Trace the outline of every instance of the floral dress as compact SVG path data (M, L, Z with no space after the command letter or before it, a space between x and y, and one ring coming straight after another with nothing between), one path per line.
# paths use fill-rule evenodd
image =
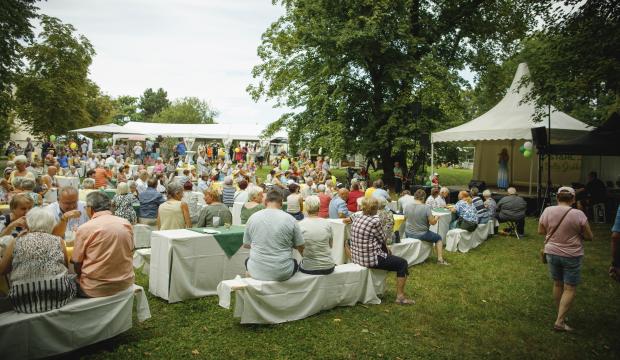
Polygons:
M135 224L137 221L137 216L135 211L133 207L133 203L137 203L138 201L133 194L126 194L120 195L116 194L112 200L112 204L114 207L114 215L128 220L131 224Z

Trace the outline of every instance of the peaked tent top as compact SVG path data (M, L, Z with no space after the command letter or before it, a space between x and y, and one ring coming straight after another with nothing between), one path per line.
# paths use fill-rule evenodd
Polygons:
M122 127L116 124L112 123L109 124L99 125L69 131L71 132L84 133L93 133L97 134L108 133L113 133L111 134L118 133L122 128Z
M462 125L432 134L430 142L459 142L493 140L531 140L531 129L535 127L547 126L547 121L535 123L532 118L535 113L535 105L529 102L522 102L531 90L531 85L520 87L521 79L525 76L530 76L529 69L526 63L520 63L509 90L501 101L486 113ZM551 106L551 126L552 136L567 130L572 133L577 132L586 132L591 130L588 125L558 110Z

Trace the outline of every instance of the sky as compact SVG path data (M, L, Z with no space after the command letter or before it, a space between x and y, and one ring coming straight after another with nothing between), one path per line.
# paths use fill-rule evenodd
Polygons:
M285 11L279 6L273 6L271 0L50 0L39 3L41 13L59 18L65 23L70 23L93 44L96 54L90 69L90 78L98 84L104 93L115 97L121 95L139 96L148 88L162 88L167 91L169 99L194 96L207 101L220 113L216 120L220 123L249 123L266 124L277 119L286 110L273 108L271 103L254 102L245 89L253 80L251 74L252 67L260 62L256 50L260 44L262 32Z

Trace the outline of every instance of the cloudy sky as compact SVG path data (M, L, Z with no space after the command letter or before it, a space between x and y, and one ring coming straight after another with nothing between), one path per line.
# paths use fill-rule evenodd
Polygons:
M284 110L272 108L271 104L262 102L254 103L245 90L248 84L252 82L251 68L260 62L255 52L265 29L283 13L283 8L272 5L271 0L49 0L39 4L42 13L59 18L64 22L74 25L78 32L86 36L94 46L97 53L91 67L91 78L108 94L113 96L124 95L140 96L146 88L165 88L170 99L188 96L195 96L208 101L220 112L218 122L258 123L263 124L276 120Z

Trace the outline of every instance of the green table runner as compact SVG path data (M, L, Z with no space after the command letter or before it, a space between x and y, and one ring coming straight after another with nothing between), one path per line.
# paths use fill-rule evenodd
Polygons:
M216 230L219 231L219 234L211 234L216 240L222 249L229 258L235 255L235 254L243 244L243 237L245 229L245 226L234 225L227 229L223 226L216 228L193 228L187 229L203 234L209 234L204 232L204 229Z

